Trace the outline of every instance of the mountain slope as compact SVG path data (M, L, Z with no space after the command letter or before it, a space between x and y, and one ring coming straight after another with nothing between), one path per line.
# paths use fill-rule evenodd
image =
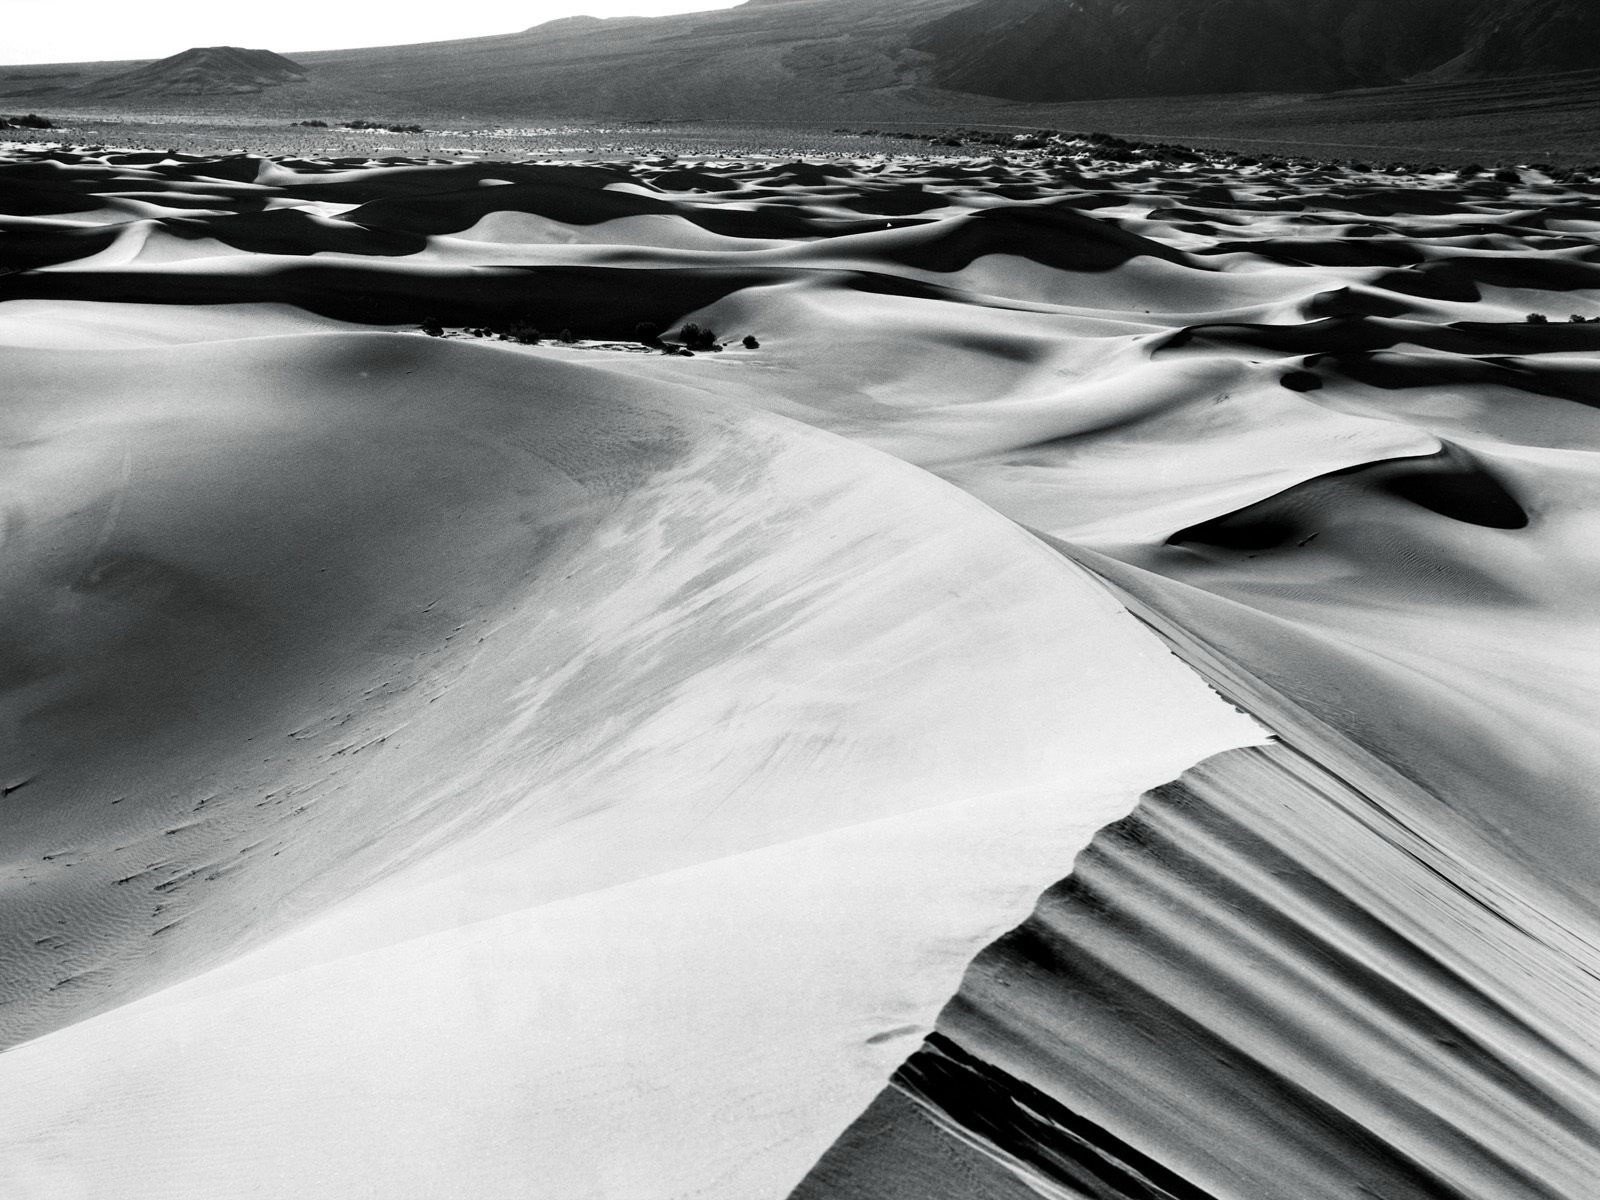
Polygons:
M1600 68L1600 9L1589 0L1530 0L1510 6L1503 0L1490 0L1476 10L1467 43L1461 55L1434 71L1434 77L1442 79L1495 77Z
M192 48L153 63L93 81L80 90L81 95L98 98L120 98L136 96L189 96L255 94L269 88L305 81L305 68L291 59L267 50L217 46Z
M151 110L203 95L213 110L276 116L362 112L391 118L427 114L508 118L727 119L812 122L961 113L972 121L1006 101L1046 103L1242 92L1302 93L1378 87L1412 79L1455 82L1600 65L1600 13L1585 0L1485 0L1095 0L753 0L733 9L654 18L567 18L510 34L445 42L277 55L228 47L195 48L156 63L50 64L0 69L0 94L23 106L134 98ZM1038 119L1021 113L996 118L1011 123Z
M1302 5L1287 5L1278 0L983 0L930 26L916 45L936 58L933 81L952 89L1021 100L1062 100L1240 91L1305 91L1392 83L1439 63L1441 46L1459 47L1463 17L1455 0L1308 0Z
M920 107L928 56L910 47L924 27L971 0L875 0L769 0L725 10L652 18L567 18L504 35L445 42L294 53L291 64L301 75L271 89L272 110L286 114L326 107L369 106L390 116L424 112L508 116L728 116L803 119L819 112ZM269 111L248 73L241 73L247 86L177 87L172 80L199 50L153 64L129 62L31 65L0 69L0 95L50 101L211 94L219 111L229 109L228 94L242 96L231 107L258 115Z
M844 0L788 0L672 17L557 21L506 37L431 45L317 53L296 56L332 83L369 86L396 100L432 104L442 91L472 110L612 115L647 114L805 116L819 105L865 96L884 97L920 83L924 56L908 48L922 26L960 7L960 0L910 0L890 5Z
M1054 0L982 0L929 25L914 45L932 57L931 82L952 90L1016 100L1045 101L1260 91L1299 92L1387 85L1418 77L1455 80L1560 72L1600 66L1600 10L1589 0L1489 0L1473 5L1449 0Z

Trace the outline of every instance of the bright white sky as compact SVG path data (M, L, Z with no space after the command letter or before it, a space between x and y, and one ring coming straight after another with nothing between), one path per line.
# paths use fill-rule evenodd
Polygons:
M582 14L598 16L654 15L735 7L742 0L473 0L469 3L405 3L377 6L343 3L334 0L271 0L265 3L233 3L228 0L165 0L147 5L118 0L82 0L67 5L58 0L0 0L0 64L161 58L193 46L230 45L286 52L430 41L508 33L560 17Z

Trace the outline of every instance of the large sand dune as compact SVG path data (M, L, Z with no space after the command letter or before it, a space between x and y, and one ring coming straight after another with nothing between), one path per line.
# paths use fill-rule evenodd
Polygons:
M1545 179L992 160L425 164L18 151L0 165L0 354L5 359L0 924L0 1192L28 1196L762 1196L1447 1197L1583 1199L1600 1170L1600 871L1594 613L1600 327L1600 298L1600 201L1592 188ZM676 334L690 320L721 332L722 352L646 353L640 322ZM483 325L545 331L537 345L467 335Z

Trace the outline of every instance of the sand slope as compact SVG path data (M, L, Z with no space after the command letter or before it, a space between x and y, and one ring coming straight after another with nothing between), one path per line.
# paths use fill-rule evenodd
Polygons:
M1202 1195L1581 1197L1596 1168L1594 719L1600 674L1592 654L1595 366L1600 316L1600 207L1572 181L1027 161L390 165L58 153L3 163L0 336L15 397L6 406L6 932L0 1158L20 1194L249 1195L477 1194L621 1197L785 1195L825 1196ZM627 344L641 321L675 334L690 319L760 346L673 356ZM578 339L519 346L460 332L513 321ZM1108 823L1078 872L961 974ZM1260 735L1202 677L1283 739L1251 750Z

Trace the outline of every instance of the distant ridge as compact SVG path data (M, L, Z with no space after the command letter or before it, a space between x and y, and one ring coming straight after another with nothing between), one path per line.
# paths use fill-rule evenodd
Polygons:
M1046 101L1257 91L1299 92L1392 84L1436 65L1459 50L1466 25L1461 0L987 0L979 1L927 27L916 46L934 57L933 82L950 89L1019 100Z
M1600 68L1600 5L1593 0L1527 0L1513 5L1502 0L1484 0L1474 12L1472 26L1463 52L1430 74L1433 79L1485 78Z
M0 94L17 110L86 102L188 111L200 96L215 110L299 116L311 111L379 111L412 119L423 113L808 121L926 119L954 111L1014 124L1033 120L1008 107L1243 92L1321 94L1415 84L1452 87L1600 67L1600 0L751 0L735 8L662 17L559 18L516 33L455 41L281 54L230 47L195 48L159 61L0 66ZM1585 84L1555 82L1521 119L1538 146L1553 110L1559 122L1589 122ZM1455 119L1423 96L1411 98L1418 122ZM1478 98L1470 112L1487 120L1492 102ZM1171 117L1146 129L1176 133Z
M191 96L252 94L288 83L304 82L307 69L292 60L268 50L217 46L192 48L153 63L94 81L77 90L80 95L97 98L120 98L138 96Z
M932 57L931 82L946 89L1013 100L1054 102L1109 98L1255 92L1302 92L1383 86L1415 79L1461 80L1562 72L1600 66L1600 3L1591 0L1268 0L979 0L926 26L912 45Z

